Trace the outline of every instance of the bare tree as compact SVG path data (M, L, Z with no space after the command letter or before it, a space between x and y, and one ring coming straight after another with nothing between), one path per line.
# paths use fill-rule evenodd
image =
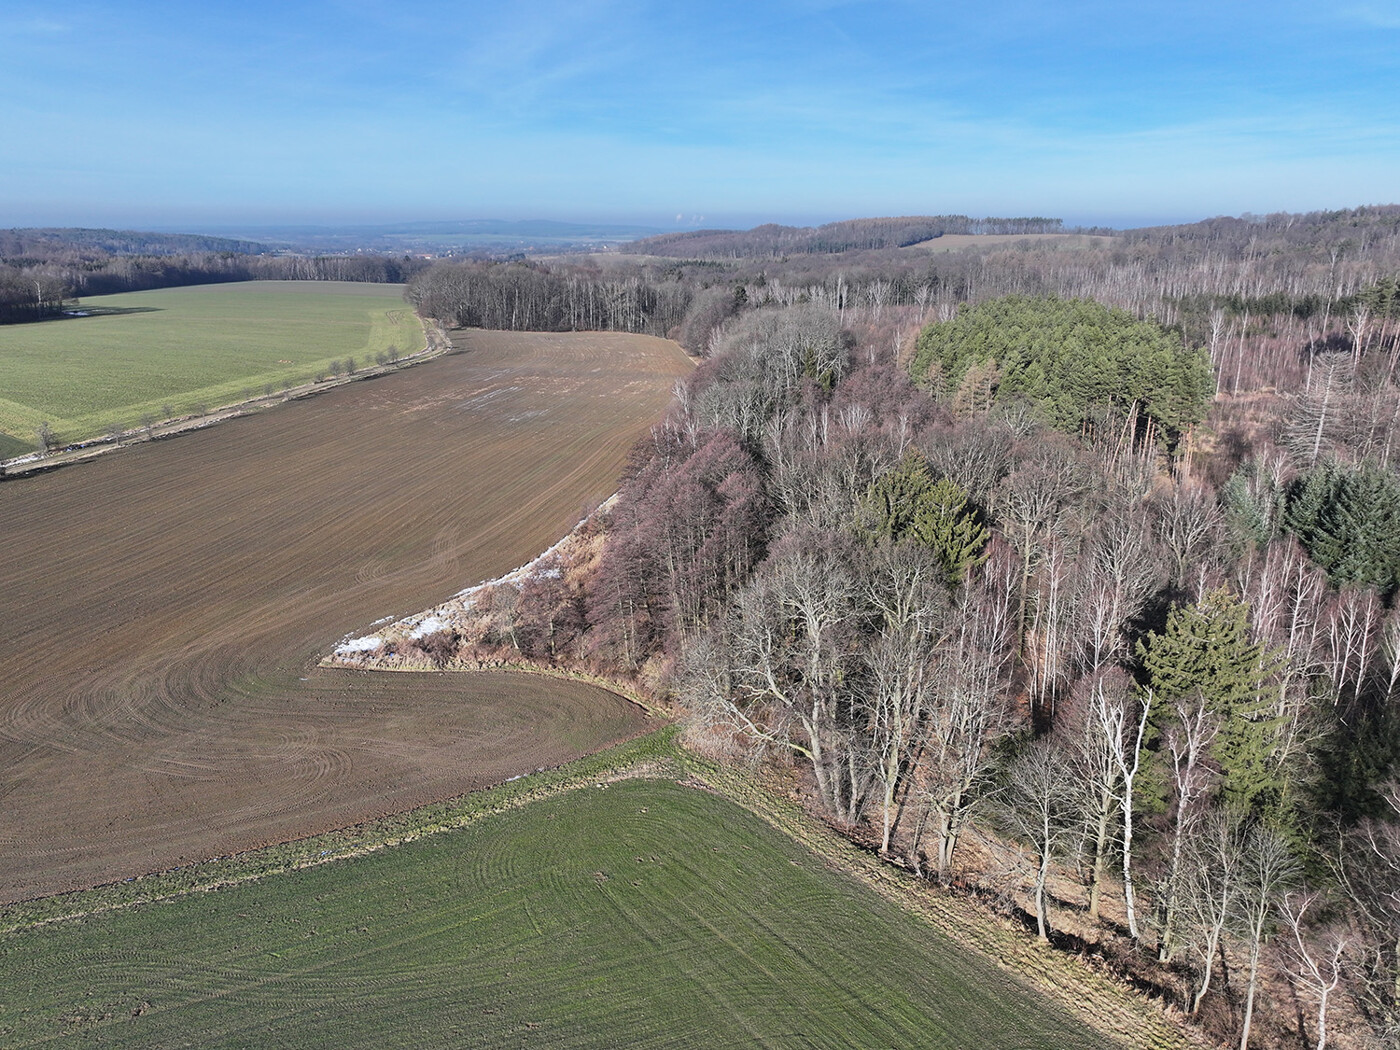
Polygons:
M1392 782L1385 791L1385 801L1391 813L1389 819L1368 818L1344 837L1333 859L1337 882L1344 893L1357 936L1352 945L1356 958L1354 999L1384 1046L1400 1042L1400 782Z
M1335 927L1309 929L1306 913L1319 901L1320 894L1315 892L1286 894L1281 910L1290 940L1288 956L1288 974L1295 982L1300 991L1312 998L1316 1007L1316 1050L1325 1050L1327 1043L1327 1015L1331 996L1343 979L1350 938L1346 933Z
M957 846L992 763L994 746L1015 724L1010 697L1011 652L1015 636L1011 614L1012 582L1005 571L1011 560L994 556L975 582L965 587L949 619L951 627L936 645L930 699L925 710L917 786L923 809L910 851L917 863L919 843L925 824L931 821L937 843L936 864L940 879L947 876Z
M995 503L1005 536L1020 556L1021 566L1015 623L1019 642L1026 625L1033 576L1045 556L1053 535L1065 536L1075 531L1075 523L1067 508L1085 491L1087 481L1079 461L1059 444L1039 445L1033 458L1021 465L1003 480L995 495Z
M1029 845L1034 855L1033 891L1038 937L1043 942L1048 942L1049 930L1046 884L1053 861L1065 850L1072 838L1074 829L1073 772L1065 754L1049 738L1034 742L1013 762L1009 770L1002 808L1009 830Z
M1117 769L1118 803L1122 819L1122 871L1125 905L1130 936L1136 942L1140 937L1137 917L1136 894L1132 864L1134 843L1134 786L1141 767L1142 746L1154 697L1151 690L1139 691L1128 688L1126 680L1119 682L1120 688L1110 691L1101 677L1093 693L1093 717L1110 760Z
M1102 687L1103 674L1122 675L1119 670L1097 671L1078 683L1072 702L1062 710L1055 730L1072 738L1072 761L1075 767L1076 801L1081 810L1084 843L1080 853L1091 854L1088 877L1089 920L1098 922L1101 911L1102 888L1106 877L1110 850L1114 842L1119 811L1119 768L1096 713L1096 695Z
M1240 897L1240 918L1247 958L1248 977L1239 1050L1247 1050L1252 1027L1260 964L1264 946L1273 929L1278 906L1287 887L1298 874L1299 866L1287 842L1280 834L1265 826L1256 824L1245 837Z
M1347 586L1328 604L1324 624L1326 630L1323 668L1326 681L1335 689L1338 701L1356 703L1364 693L1371 677L1377 672L1380 628L1385 612L1375 589Z
M921 738L931 682L931 662L935 630L946 606L940 569L922 547L909 542L881 544L874 553L874 563L867 578L867 600L880 612L883 623L879 637L868 652L871 745L877 756L877 776L881 789L882 836L881 852L889 852L895 822L896 796L907 777Z
M859 584L827 535L813 533L789 536L748 587L739 592L731 608L729 631L730 691L714 692L714 677L701 681L709 689L691 698L701 705L720 708L735 727L757 740L789 749L809 761L823 805L833 816L852 824L858 819L874 774L864 763L870 752L854 740L857 699L852 692L850 635Z
M1244 830L1238 817L1221 810L1215 810L1208 814L1187 844L1181 908L1187 921L1187 940L1195 950L1201 964L1199 982L1191 999L1190 1012L1195 1015L1211 986L1216 959L1220 952L1222 938L1235 914L1243 876L1241 859Z
M1350 355L1332 352L1318 355L1310 363L1308 389L1296 399L1285 429L1285 440L1290 453L1298 460L1311 466L1316 464L1336 425L1338 413L1337 405L1348 389L1353 361Z
M1153 540L1146 516L1138 505L1110 509L1095 526L1087 542L1087 556L1080 564L1088 576L1084 586L1081 608L1088 644L1085 664L1089 667L1101 666L1124 656L1126 649L1123 629L1126 622L1140 612L1149 595L1161 584L1164 573L1159 551Z
M1165 496L1157 502L1155 529L1158 540L1172 556L1171 577L1173 583L1180 585L1187 579L1191 568L1201 561L1215 556L1220 549L1224 528L1223 518L1212 494L1202 486L1186 482L1174 485Z
M1182 875L1183 850L1188 834L1202 816L1199 805L1215 778L1214 772L1204 762L1218 730L1218 721L1201 691L1190 696L1176 700L1172 718L1163 731L1163 749L1169 758L1172 793L1172 820L1170 846L1166 870L1157 890L1157 907L1159 938L1158 954L1161 961L1168 961L1176 950L1179 919L1180 880Z

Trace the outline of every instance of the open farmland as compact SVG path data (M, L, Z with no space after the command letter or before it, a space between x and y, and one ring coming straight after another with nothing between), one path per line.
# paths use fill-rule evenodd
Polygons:
M385 615L403 615L530 559L570 528L588 504L610 494L632 441L658 416L688 363L675 344L636 335L467 333L459 338L466 352L166 441L131 446L94 463L0 484L0 778L0 901L54 892L348 824L464 791L579 754L640 729L644 721L633 706L592 687L508 676L369 675L314 666L339 638Z
M1107 1048L1111 1044L1001 970L956 945L722 797L664 781L638 780L580 789L391 850L207 894L7 935L0 942L0 1039L19 1048L69 1035L113 1045L184 1046L197 1032L199 1046L768 1047L928 1047Z
M403 286L332 282L252 282L184 287L84 298L75 310L89 315L0 328L0 458L34 448L38 425L47 421L62 441L73 441L100 435L111 423L134 428L146 417L163 420L168 407L176 416L258 395L268 389L307 382L334 362L352 357L362 366L393 346L405 355L423 348L422 326L402 298Z

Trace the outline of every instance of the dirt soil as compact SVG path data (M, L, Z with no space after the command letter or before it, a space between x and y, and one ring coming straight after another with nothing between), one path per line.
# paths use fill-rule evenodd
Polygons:
M629 446L658 417L690 363L673 342L616 334L547 335L470 332L456 337L464 352L201 431L119 450L94 462L0 484L0 754L0 902L83 887L325 830L443 798L574 757L641 729L639 710L598 687L531 676L374 674L315 666L340 638L386 616L399 617L524 563L568 531L588 507L612 493Z

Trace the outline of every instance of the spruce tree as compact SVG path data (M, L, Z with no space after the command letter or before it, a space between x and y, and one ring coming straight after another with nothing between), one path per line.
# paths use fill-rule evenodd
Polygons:
M1296 535L1313 560L1326 571L1334 584L1362 584L1376 587L1386 601L1392 601L1400 587L1400 480L1394 473L1371 463L1356 468L1327 462L1299 477L1288 490L1284 519L1285 526Z
M1157 711L1172 711L1176 701L1200 695L1220 720L1221 727L1209 752L1222 772L1221 790L1227 804L1246 812L1279 811L1288 799L1288 770L1281 768L1276 753L1284 722L1278 711L1279 687L1276 676L1281 657L1251 640L1246 606L1225 588L1209 592L1195 605L1172 608L1163 633L1150 632L1137 649L1142 666L1158 700Z
M985 560L989 532L976 509L970 506L968 492L946 476L936 480L928 463L918 452L909 452L899 464L872 483L856 510L859 527L868 537L883 537L894 540L910 539L932 552L944 570L945 581L951 588L960 585L969 569Z
M954 588L962 583L968 570L986 560L989 531L968 506L968 493L946 476L933 484L921 497L912 527L913 534L920 543L934 553L944 570L946 582Z
M870 486L858 509L858 516L862 526L867 533L897 540L906 535L913 526L921 501L935 483L927 460L917 452L910 451L896 467L877 478Z

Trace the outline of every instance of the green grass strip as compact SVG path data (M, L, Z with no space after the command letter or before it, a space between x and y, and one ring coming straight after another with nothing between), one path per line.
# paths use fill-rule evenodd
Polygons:
M450 834L432 835L343 864L316 865L260 882L8 935L0 943L0 1041L16 1048L78 1037L109 1045L235 1047L930 1047L1106 1048L1113 1045L1009 975L965 950L724 797L654 778L606 782L503 809Z
M672 770L678 755L674 742L677 727L669 726L559 767L538 772L501 785L370 822L300 840L141 876L96 888L35 899L0 907L0 933L166 900L183 895L258 880L289 871L350 858L448 830L464 827L486 817L638 767Z

